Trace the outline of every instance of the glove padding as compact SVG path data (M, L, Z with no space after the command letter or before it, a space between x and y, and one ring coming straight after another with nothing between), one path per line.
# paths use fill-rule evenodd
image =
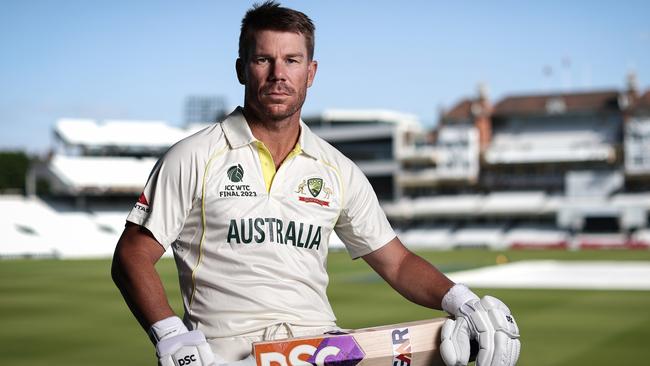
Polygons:
M221 364L218 366L225 366L223 365L232 366L256 366L257 364L255 357L252 354L241 360L230 362L225 364Z
M159 366L217 366L214 355L203 333L199 330L195 330L189 332L180 334L160 340L156 346L156 352L159 359Z
M468 364L470 355L470 339L476 339L480 345L476 362L476 366L512 366L516 364L520 352L519 329L508 307L502 301L490 296L486 296L479 300L475 299L468 301L461 306L455 320L449 319L444 324L441 333L441 355L446 365L451 366L463 366Z

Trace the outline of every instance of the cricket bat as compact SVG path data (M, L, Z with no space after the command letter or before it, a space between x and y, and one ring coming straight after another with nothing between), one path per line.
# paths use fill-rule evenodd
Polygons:
M272 341L254 342L253 347L253 354L258 366L417 366L444 366L439 350L441 328L447 318L425 320L352 330L346 333L326 334L316 336L291 338Z

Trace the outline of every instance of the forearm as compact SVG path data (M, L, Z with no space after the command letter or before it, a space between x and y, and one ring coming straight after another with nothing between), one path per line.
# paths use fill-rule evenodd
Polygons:
M414 303L427 307L440 310L442 309L441 305L442 299L447 292L454 284L451 280L442 273L435 267L425 260L411 252L407 251L401 260L399 266L394 274L394 278L389 280L390 285L394 288L403 296Z
M174 314L168 303L162 282L154 267L149 268L145 265L141 265L122 260L115 259L113 263L113 279L120 291L131 311L145 331L155 322L159 320L170 316Z
M425 260L405 248L398 238L395 238L381 248L363 257L365 261L397 291L403 296L411 301L420 305L434 309L441 309L441 303L444 296L454 283L436 268Z
M128 235L124 235L117 246L114 256L111 271L113 280L120 291L131 311L146 332L151 325L157 321L173 315L175 315L168 302L162 282L155 268L156 261L164 251L162 247L151 250L152 246L147 247L141 243L136 245L130 240Z

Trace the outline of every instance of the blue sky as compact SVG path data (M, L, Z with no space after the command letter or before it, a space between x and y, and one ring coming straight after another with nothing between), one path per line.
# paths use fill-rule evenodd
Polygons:
M650 89L650 1L498 1L486 2L388 1L335 1L282 1L284 5L306 12L317 26L316 55L319 67L314 86L310 89L303 114L316 113L328 108L383 108L417 114L425 125L434 125L440 108L449 108L461 98L475 94L478 82L486 82L493 100L515 93L612 88L623 89L627 71L636 70L642 90ZM0 2L0 149L24 149L30 152L45 152L51 144L52 126L58 118L127 119L157 119L181 126L184 98L189 95L221 94L231 106L241 103L243 90L234 74L240 19L253 1L63 1L7 0ZM544 68L552 70L550 76L543 73Z

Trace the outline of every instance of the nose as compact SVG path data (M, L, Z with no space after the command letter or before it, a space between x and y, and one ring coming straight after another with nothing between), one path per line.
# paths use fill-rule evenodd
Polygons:
M269 79L272 81L282 81L286 80L286 66L283 62L279 61L274 61L271 66L271 69L269 75Z

